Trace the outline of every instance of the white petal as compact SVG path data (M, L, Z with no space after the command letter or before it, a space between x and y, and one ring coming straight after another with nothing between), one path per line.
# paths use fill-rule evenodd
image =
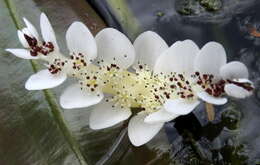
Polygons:
M238 79L232 80L240 83L248 83L252 85L253 87L253 82L245 78L240 78L242 79Z
M20 58L27 59L38 59L38 57L32 56L31 55L29 50L23 49L4 49L7 51L11 53Z
M200 103L200 101L196 100L191 100L179 99L176 99L172 100L167 100L164 105L165 110L169 112L170 113L176 114L179 115L185 115L189 113L197 107Z
M197 95L199 98L208 103L210 103L216 105L222 105L226 103L227 102L227 98L216 97L212 96L207 93L203 91L204 92L198 92Z
M101 129L113 126L124 120L128 119L131 115L132 114L130 109L128 108L124 108L112 107L113 103L104 101L102 101L102 102L95 106L93 110L91 112L89 121L89 125L91 129Z
M33 37L35 37L38 41L39 39L39 35L35 27L25 18L23 18L24 21L31 35L33 35Z
M66 33L67 46L71 53L81 53L84 55L88 62L96 58L97 54L97 47L96 42L93 36L89 30L83 23L79 22L75 22L71 24Z
M50 42L54 45L55 51L59 51L59 46L58 46L55 34L51 24L50 24L49 20L45 14L43 12L40 17L40 24L42 36L45 42Z
M33 38L34 37L29 30L29 28L25 27L27 28L23 28L21 31L25 34Z
M98 94L93 94L86 91L81 90L80 85L78 84L73 84L66 88L64 92L62 94L60 98L60 106L61 104L62 108L67 109L79 108L88 107L99 103L103 98L104 97L102 93Z
M24 36L24 33L19 30L17 32L18 38L20 42L23 46L23 47L28 48L29 48L29 45Z
M165 109L162 109L156 112L152 113L145 117L144 122L147 123L151 124L155 123L159 123L171 121L172 120L179 116L178 114L175 114L167 112Z
M221 77L224 79L229 79L229 80L241 78L245 78L247 79L249 74L248 71L247 67L242 63L237 61L232 61L234 62L230 62L222 66L220 70Z
M151 31L146 31L138 36L134 42L134 46L136 53L136 57L135 62L133 67L138 67L138 63L142 64L146 64L150 69L153 69L156 59L160 56L162 52L166 50L168 47L168 46L164 40L156 33Z
M249 91L245 89L234 84L226 84L224 88L225 91L227 95L237 98L242 99L250 96L254 93L251 91Z
M129 39L122 33L115 29L111 28L105 28L97 34L95 38L97 43L98 51L98 58L99 60L103 59L105 62L110 63L114 63L125 69L132 65L134 63L135 57L135 51L133 46Z
M59 85L65 81L67 77L66 74L61 73L61 74L54 75L52 74L46 69L47 70L42 70L30 76L28 80L27 80L25 84L25 88L28 90L38 90L47 89L55 87Z
M190 40L186 40L182 41L178 41L173 44L170 48L163 52L161 56L157 59L154 69L155 73L159 73L161 72L166 73L175 72L180 73L184 73L188 75L194 72L193 70L194 66L194 60L199 50L198 46L192 41Z
M234 84L226 84L224 88L225 91L227 95L237 98L245 98L251 96L253 94L253 90L249 91L245 89ZM232 80L240 83L244 83L251 84L249 85L253 88L255 88L253 84L254 83L247 79L245 79L241 78L243 79L238 79Z
M220 68L225 64L226 64L227 59L226 58L226 53L224 47L220 44L216 42L208 42L207 44L203 46L203 47L199 52L196 58L195 59L195 66L194 70L199 72L202 74L211 74L215 76L214 80L218 80L220 77Z
M164 123L149 124L144 122L145 114L139 114L130 119L130 121L128 127L128 135L131 142L134 146L140 146L146 143L152 139L160 130L163 126Z

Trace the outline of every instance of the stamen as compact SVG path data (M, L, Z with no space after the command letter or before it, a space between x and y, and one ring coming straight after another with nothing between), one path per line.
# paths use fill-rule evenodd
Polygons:
M35 37L32 37L26 34L24 34L24 37L28 44L30 48L31 57L32 56L39 56L37 55L41 54L45 56L46 56L50 53L54 51L54 45L50 42L46 42L48 43L44 42L42 43L38 41L37 40Z
M214 83L213 82L214 75L209 74L205 74L201 75L199 72L195 72L194 78L195 77L197 78L197 82L196 83L204 89L206 93L207 92L210 96L211 95L215 97L218 97L224 94L224 87L226 83L226 81L224 80L219 80L218 82Z
M55 58L52 63L51 62L48 66L48 70L49 70L51 74L56 74L61 72L65 66L66 63L67 65L67 60L62 60L58 58Z
M72 53L72 56L71 54L70 58L72 62L72 69L76 70L80 70L88 65L87 64L87 63L85 59L83 54L81 53L75 54L77 53Z

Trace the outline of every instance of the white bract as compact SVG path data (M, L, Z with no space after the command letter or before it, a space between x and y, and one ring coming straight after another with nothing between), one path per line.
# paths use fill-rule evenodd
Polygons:
M69 86L63 93L60 98L60 103L63 108L67 109L88 107L93 106L89 122L90 128L95 129L103 129L112 126L130 118L128 128L128 135L133 145L138 146L145 144L149 141L158 133L165 123L172 120L181 115L185 115L191 112L198 106L201 100L214 104L224 104L227 98L221 98L226 94L238 98L242 98L252 95L253 84L248 79L248 72L246 66L239 62L233 62L226 64L226 55L224 49L220 44L213 42L209 42L200 50L192 40L177 41L170 48L166 43L159 35L154 32L148 31L139 35L132 45L130 41L124 34L113 28L106 28L102 30L94 37L86 26L80 22L74 22L68 29L66 35L67 46L71 54L67 57L60 53L54 32L45 14L41 14L40 26L41 24L42 40L35 28L28 20L24 19L25 23L27 27L18 31L18 38L25 49L5 49L8 51L21 58L28 59L39 59L45 61L48 69L40 71L30 77L27 81L25 87L29 90L39 90L51 88L59 85L69 77L75 78L78 82ZM133 67L136 72L130 72L129 67Z

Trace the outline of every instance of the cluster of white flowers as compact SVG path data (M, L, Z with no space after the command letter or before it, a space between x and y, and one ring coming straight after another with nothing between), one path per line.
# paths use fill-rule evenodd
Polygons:
M126 36L117 30L112 28L106 28L102 30L94 37L86 26L80 22L74 22L67 31L66 36L67 46L70 52L70 56L65 56L60 52L53 29L48 19L45 14L41 14L40 23L42 37L40 37L36 29L28 20L24 19L26 26L23 30L18 30L18 38L25 49L7 49L5 50L21 58L43 60L48 68L32 75L25 84L25 88L29 90L39 90L52 88L62 84L69 76L74 78L79 82L68 87L63 93L60 98L60 103L63 108L67 109L88 107L93 106L89 124L92 129L103 129L114 125L131 117L128 127L128 135L133 145L138 146L145 144L155 136L163 126L164 123L172 120L181 115L185 115L189 113L199 105L201 101L216 105L221 105L227 103L227 95L238 98L244 98L251 95L254 88L252 82L248 80L248 72L247 68L243 63L236 61L227 63L226 52L221 44L214 42L209 42L200 49L192 40L177 41L170 48L166 43L159 35L154 32L148 31L140 34L132 44Z

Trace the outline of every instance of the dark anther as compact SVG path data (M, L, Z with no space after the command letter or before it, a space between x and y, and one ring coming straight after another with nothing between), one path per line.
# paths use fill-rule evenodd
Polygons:
M156 98L154 99L159 99L159 96L157 95L153 96Z
M33 51L30 51L31 56L37 56L37 52Z
M186 97L190 98L194 96L193 94L186 95L188 96Z
M209 88L207 88L206 91L208 94L212 95L212 90Z
M182 84L179 82L177 82L177 85L181 88L182 88Z
M183 82L184 80L184 76L182 74L178 74L178 75Z
M203 79L206 80L207 80L208 76L209 75L203 74Z
M170 85L170 88L174 89L176 86L174 85Z
M37 40L36 39L29 36L25 34L24 35L24 36L28 44L31 48L36 46L37 44Z
M196 82L198 83L196 84L201 85L202 83L202 81L200 80Z

